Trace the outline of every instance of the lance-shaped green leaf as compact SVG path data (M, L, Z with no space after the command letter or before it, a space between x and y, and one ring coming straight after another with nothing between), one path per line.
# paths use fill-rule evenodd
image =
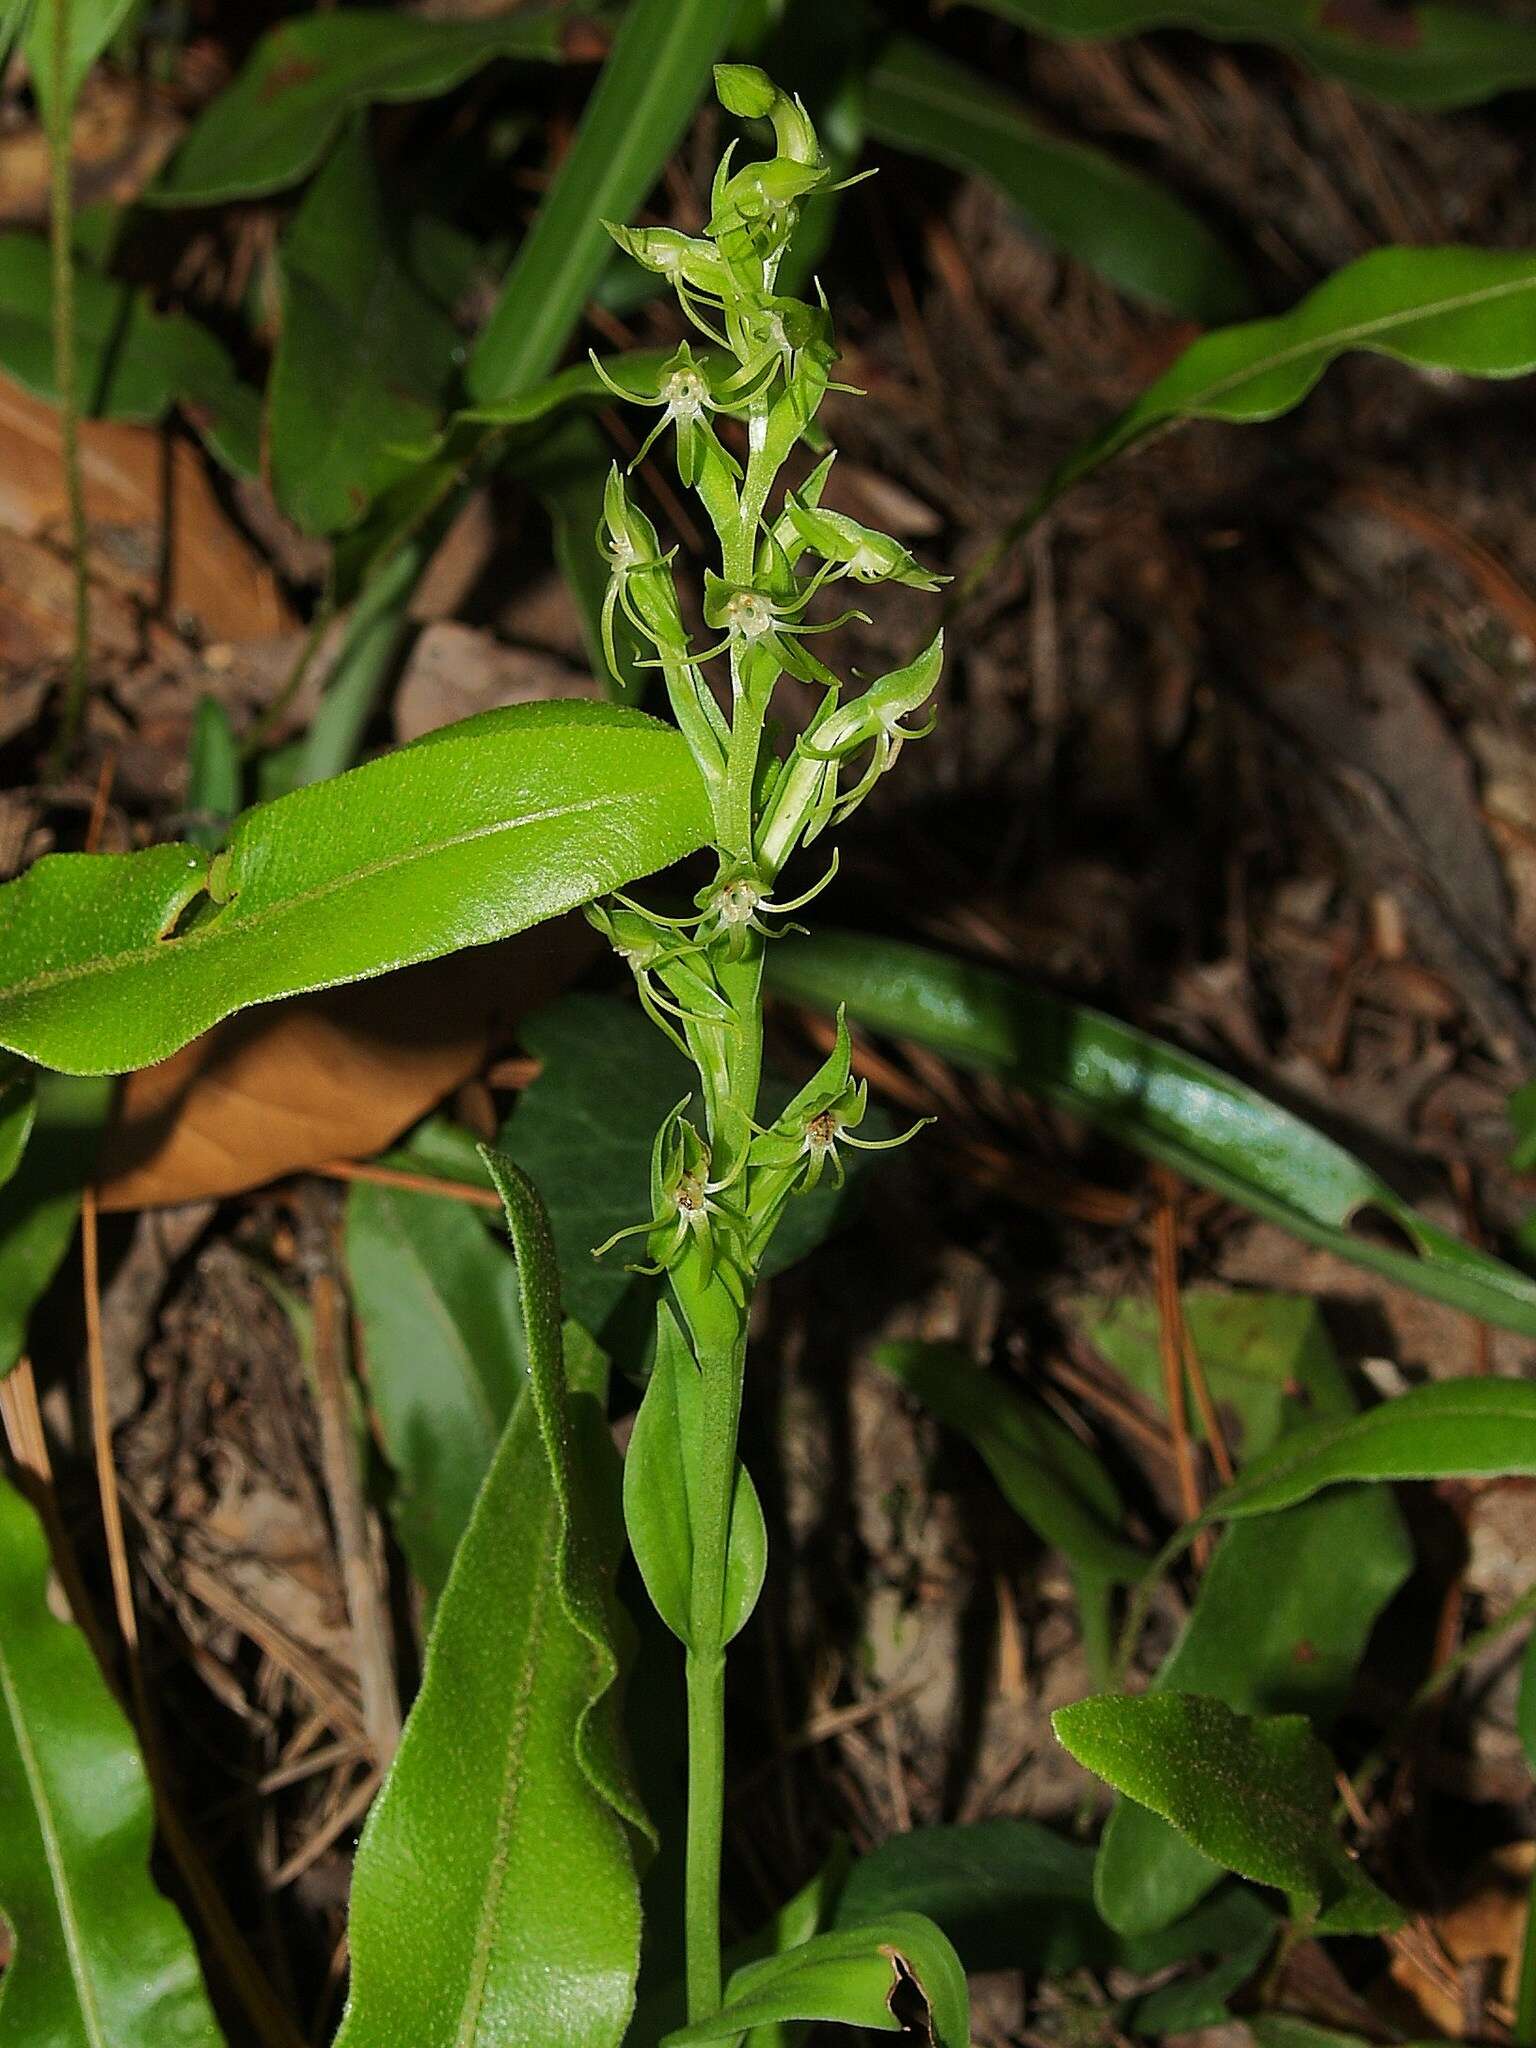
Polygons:
M260 465L260 402L256 391L240 380L224 348L209 331L180 313L157 313L147 294L77 263L74 281L75 344L78 384L84 409L95 417L157 425L176 403L216 457L235 473L254 474ZM0 235L0 365L29 391L53 404L57 402L53 348L51 267L48 246L40 236Z
M349 1193L346 1215L346 1264L359 1323L368 1397L397 1483L390 1512L406 1558L429 1596L439 1598L475 1500L524 1381L524 1352L516 1270L504 1249L487 1234L477 1213L456 1201L360 1182Z
M307 194L280 247L285 315L269 388L268 431L273 484L283 509L309 534L328 534L357 523L380 492L409 472L417 459L413 446L431 439L440 417L439 401L452 374L458 341L451 321L407 269L374 168L365 125L356 119Z
M312 171L349 112L375 102L400 103L445 94L496 56L548 61L559 57L562 9L530 6L480 21L437 21L397 13L345 8L305 14L280 24L264 35L234 83L205 111L149 198L163 204L205 206L276 191Z
M967 1437L983 1458L1011 1506L1045 1542L1059 1549L1071 1564L1095 1579L1126 1584L1144 1575L1147 1559L1118 1534L1122 1508L1112 1480L1094 1453L1043 1408L976 1365L954 1345L906 1341L883 1346L876 1362L944 1423Z
M505 402L550 373L612 248L604 222L631 219L683 134L731 27L736 0L631 0L577 133L507 277L469 364L468 383L477 405Z
M1536 1336L1536 1281L1435 1226L1349 1151L1293 1113L1206 1062L1102 1013L925 948L848 933L822 933L768 949L766 981L780 993L832 1011L845 1003L851 1019L931 1046L961 1064L992 1072L1080 1116L1126 1144L1312 1243L1421 1293L1528 1336ZM1382 1212L1406 1234L1413 1250L1375 1242L1349 1227L1364 1212Z
M1217 1699L1162 1691L1141 1696L1103 1695L1059 1710L1051 1717L1058 1738L1079 1763L1169 1821L1203 1854L1240 1875L1287 1893L1296 1915L1329 1932L1377 1932L1399 1925L1404 1915L1348 1855L1332 1824L1334 1761L1301 1715L1254 1717L1236 1713Z
M921 41L898 36L884 48L867 76L864 116L872 136L893 146L984 178L1059 246L1124 290L1202 321L1229 319L1253 307L1252 295L1241 270L1210 229L1174 196L1089 145L1056 137L1040 126L1009 94Z
M132 2042L160 2048L213 2048L221 2041L186 1928L153 1883L148 1869L153 1829L151 1798L134 1738L78 1630L54 1618L47 1603L50 1561L42 1530L26 1501L0 1478L0 1907L14 1934L14 1954L0 1978L0 2035L31 2048L113 2048Z
M1228 1529L1204 1574L1186 1624L1153 1681L1153 1689L1213 1696L1242 1713L1304 1712L1322 1727L1342 1705L1377 1618L1412 1570L1413 1555L1398 1508L1386 1488L1355 1488ZM1242 1452L1250 1459L1268 1452L1284 1427L1304 1426L1311 1416L1347 1420L1356 1408L1315 1303L1297 1297L1200 1292L1184 1297L1189 1327L1214 1399L1229 1411L1241 1400L1247 1419ZM1217 1882L1221 1870L1147 1807L1122 1801L1106 1826L1095 1874L1095 1895L1107 1922L1128 1935L1162 1929L1187 1912ZM1086 1327L1110 1358L1160 1400L1156 1335L1151 1316L1129 1302ZM1284 1398L1274 1405L1259 1390Z
M607 1370L600 1353L572 1324L562 1355L557 1268L547 1221L530 1184L508 1160L484 1155L503 1198L517 1255L529 1380L506 1428L437 1610L420 1693L358 1850L350 1922L353 1982L336 2048L619 2048L633 2006L641 1924L631 1832L647 1829L620 1758L611 1587L621 1548L616 1465L601 1399Z
M183 844L126 855L47 855L0 894L0 1045L69 1072L119 1072L161 1059L226 1014L256 1002L360 978L522 930L669 863L702 845L711 830L706 797L681 736L636 712L582 702L546 702L481 714L346 774L246 812L233 827L226 852L211 858Z
M1422 368L1493 379L1525 375L1536 367L1536 256L1529 252L1443 247L1381 249L1360 257L1318 286L1285 315L1218 330L1199 339L1118 418L1067 459L1046 485L1036 512L1081 478L1155 431L1195 418L1246 424L1270 420L1301 403L1336 358L1360 349Z
M1478 1377L1437 1382L1414 1388L1357 1415L1319 1420L1286 1436L1272 1451L1248 1464L1233 1483L1211 1499L1194 1529L1217 1521L1271 1513L1308 1499L1326 1487L1353 1481L1399 1481L1484 1476L1536 1476L1536 1383Z
M1424 108L1461 107L1536 84L1536 29L1528 23L1465 7L1410 5L1374 10L1318 7L1313 0L970 0L991 13L1048 35L1073 39L1123 37L1160 28L1189 28L1219 40L1267 43L1293 53L1312 68L1382 100Z
M752 2028L804 2020L830 2022L893 2034L911 2028L939 2048L969 2048L969 2008L964 1972L948 1941L933 1923L916 1914L894 1913L878 1921L819 1935L791 1950L742 1967L732 1975L721 2012L666 2036L662 2048L697 2048L716 2041L733 2041Z
M26 1347L29 1317L63 1261L74 1235L83 1188L93 1171L100 1134L112 1097L111 1080L44 1074L37 1076L35 1107L29 1144L0 1192L0 1379L10 1372Z
M656 1358L625 1457L623 1497L625 1520L636 1562L652 1601L668 1628L687 1646L694 1645L693 1567L695 1513L692 1498L701 1464L701 1434L706 1422L697 1362L668 1303L658 1303ZM711 1633L727 1644L745 1624L757 1603L766 1570L767 1540L760 1502L745 1466L738 1459L730 1520L722 1626Z

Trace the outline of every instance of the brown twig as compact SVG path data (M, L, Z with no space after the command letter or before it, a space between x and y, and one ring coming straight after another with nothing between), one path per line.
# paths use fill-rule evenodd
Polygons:
M391 1630L375 1566L374 1549L350 1426L343 1351L342 1304L334 1275L324 1271L315 1274L311 1290L314 1335L313 1354L320 1427L321 1463L343 1576L348 1614L354 1640L365 1730L378 1768L386 1768L400 1740L401 1714L393 1662Z
M430 1174L386 1167L370 1162L335 1160L317 1166L313 1171L325 1177L346 1181L360 1181L410 1192L441 1197L493 1210L501 1210L500 1198L492 1189L442 1178Z

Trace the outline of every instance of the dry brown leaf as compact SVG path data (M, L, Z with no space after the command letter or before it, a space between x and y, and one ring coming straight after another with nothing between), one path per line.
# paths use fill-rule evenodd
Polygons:
M293 622L274 577L223 511L205 473L203 459L189 443L156 430L117 422L82 422L80 444L94 583L174 622L194 620L207 640L260 640L285 631ZM68 522L57 412L10 380L0 377L0 529L29 541L50 543L60 550Z
M28 669L65 659L73 646L75 593L73 573L67 560L46 544L0 530L0 665L9 680ZM140 633L132 605L121 595L98 587L93 593L91 616L93 650L98 659L128 659L139 649Z
M1479 1997L1512 1999L1526 1925L1532 1869L1536 1866L1536 1843L1519 1842L1494 1851L1476 1870L1468 1897L1433 1923L1434 1933L1452 1963L1465 1975L1469 1966L1481 1966L1475 1989ZM1453 1995L1448 1985L1412 1952L1398 1951L1390 1964L1389 1983L1372 2000L1413 2030L1432 2032L1451 2039L1462 2039L1467 2032L1467 2001Z
M554 998L593 955L593 936L580 919L566 919L486 948L232 1017L163 1063L128 1076L103 1146L98 1197L104 1211L156 1207L233 1194L338 1158L366 1158L382 1150L481 1066L492 1044L521 1016Z
M134 200L160 169L184 131L185 122L139 80L98 68L89 75L79 97L72 123L71 150L75 206L79 208L105 202L123 206ZM49 146L41 122L32 122L0 138L0 226L36 226L47 221L49 197Z

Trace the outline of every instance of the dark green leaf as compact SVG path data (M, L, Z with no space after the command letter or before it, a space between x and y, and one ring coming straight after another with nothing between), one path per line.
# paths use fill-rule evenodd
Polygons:
M611 1234L649 1214L651 1149L655 1134L668 1111L689 1091L692 1076L677 1052L631 1000L576 993L529 1018L521 1028L522 1043L541 1063L538 1078L525 1090L497 1142L550 1196L550 1213L567 1307L585 1326L599 1332L633 1283L620 1249L599 1263L591 1255Z
M1385 1491L1360 1489L1228 1531L1205 1573L1185 1628L1158 1672L1154 1688L1213 1696L1242 1712L1304 1712L1323 1726L1342 1705L1376 1619L1412 1569L1412 1552L1395 1503ZM1199 1291L1183 1297L1187 1322L1215 1401L1244 1417L1244 1455L1267 1452L1287 1423L1354 1414L1354 1402L1316 1304L1301 1297ZM1165 1927L1189 1910L1219 1878L1219 1869L1147 1807L1121 1802L1106 1827L1095 1876L1097 1902L1110 1924L1131 1935ZM1083 1327L1105 1355L1155 1399L1162 1400L1155 1315L1147 1304L1127 1302L1099 1318L1085 1314ZM1340 1556L1352 1559L1347 1576L1337 1570Z
M1121 37L1163 27L1193 28L1216 39L1270 43L1293 53L1316 70L1381 99L1423 108L1464 106L1536 84L1536 29L1521 21L1485 12L1433 4L1395 6L1374 16L1367 10L1319 9L1312 0L970 0L972 4L1042 33L1074 39Z
M20 1164L33 1128L36 1112L36 1076L30 1068L14 1065L0 1075L0 1187L10 1180Z
M1518 1736L1529 1768L1536 1774L1536 1628L1527 1638L1522 1657L1516 1720Z
M209 332L181 314L154 312L147 295L78 264L75 277L75 331L78 382L86 412L105 418L155 425L177 403L216 457L237 474L254 474L260 466L260 404L256 392L239 380L225 351ZM55 404L50 257L46 243L36 236L0 235L0 365L30 392Z
M695 1515L691 1495L701 1461L701 1431L704 1425L698 1366L669 1304L659 1303L655 1362L625 1456L623 1506L631 1547L651 1600L669 1629L688 1647L694 1644L693 1572ZM728 1643L748 1621L760 1594L766 1568L767 1540L761 1507L750 1476L738 1459L731 1512L724 1601L723 1641Z
M35 1306L56 1273L73 1239L83 1187L94 1169L98 1143L113 1091L110 1080L42 1074L37 1079L32 1139L11 1177L0 1188L0 1379L10 1372L26 1347L28 1322Z
M703 788L681 736L635 712L583 702L543 702L496 711L453 725L333 781L304 789L243 814L214 862L187 846L163 846L130 855L48 855L0 892L0 1044L50 1065L81 1072L121 1071L162 1058L221 1017L250 1004L350 980L511 934L680 858L705 841L711 827Z
M1112 1480L1091 1451L1049 1413L994 1375L977 1368L957 1346L911 1342L883 1346L876 1362L945 1423L966 1436L982 1456L1010 1504L1046 1542L1060 1549L1073 1565L1097 1580L1132 1582L1144 1575L1147 1559L1117 1534L1122 1511Z
M864 114L870 133L882 142L985 178L999 189L1020 213L1065 250L1124 290L1202 321L1231 319L1252 307L1252 295L1240 269L1212 232L1172 195L1092 147L1047 133L1009 94L915 38L897 37L887 45L868 74Z
M899 1913L868 1924L819 1935L784 1954L747 1965L732 1975L721 2013L668 2035L662 2048L697 2048L697 2044L731 2040L754 2027L796 2020L822 2020L884 2032L904 2031L893 2003L908 2011L914 1998L925 2002L927 2035L936 2048L969 2048L969 2010L964 1974L954 1952L937 1927L919 1915Z
M638 209L683 134L730 30L735 0L631 0L578 132L509 272L470 362L468 377L472 397L482 407L511 400L552 371L612 248L604 221L628 221Z
M441 1596L453 1555L524 1379L525 1368L516 1271L505 1250L488 1236L478 1216L459 1202L360 1182L349 1193L346 1216L347 1265L361 1337L368 1396L398 1485L390 1509L405 1556L430 1597Z
M131 2043L151 2048L213 2048L220 2039L187 1930L150 1879L152 1804L134 1738L80 1633L48 1612L50 1561L42 1530L24 1500L0 1478L0 1907L14 1932L14 1954L0 1978L0 2031L21 2048L112 2048Z
M1245 423L1269 420L1299 405L1338 356L1360 349L1430 370L1449 370L1480 378L1514 378L1536 369L1536 256L1527 252L1444 247L1376 249L1337 272L1283 315L1220 330L1201 337L1116 420L1068 458L1044 488L1042 507L1071 485L1153 431L1193 418Z
M378 493L411 470L419 443L432 440L440 417L439 401L452 375L457 336L452 323L403 265L386 201L375 174L366 131L354 121L308 193L281 246L285 316L269 389L269 444L273 485L283 508L306 533L328 534L358 523Z
M1138 1697L1105 1694L1059 1710L1052 1717L1057 1736L1076 1759L1125 1794L1163 1816L1208 1857L1240 1875L1286 1892L1298 1914L1333 1932L1373 1932L1399 1925L1403 1914L1351 1861L1332 1826L1335 1765L1302 1716L1250 1717L1235 1713L1219 1700L1161 1691Z
M1536 1336L1536 1281L1434 1226L1343 1147L1268 1098L1199 1059L1092 1009L925 948L847 933L823 933L770 948L765 978L779 993L833 1011L844 1002L852 1019L933 1047L964 1065L992 1072L1071 1111L1133 1148L1307 1240L1412 1289L1527 1336ZM1375 1242L1349 1227L1366 1210L1380 1210L1408 1235L1413 1252Z
M358 1850L351 1908L352 1987L336 2048L618 2048L633 2006L641 1924L630 1830L646 1828L621 1760L614 1704L618 1663L611 1616L611 1579L619 1557L618 1477L602 1401L606 1365L590 1341L570 1325L562 1360L555 1252L538 1198L510 1162L486 1155L505 1202L518 1261L529 1380L506 1428L437 1610L421 1691Z
M1351 1481L1418 1480L1481 1476L1536 1475L1536 1383L1478 1378L1424 1384L1360 1414L1341 1419L1324 1419L1288 1434L1271 1452L1253 1461L1207 1505L1199 1524L1274 1512L1305 1500L1328 1486Z
M1209 1971L1196 1977L1179 1979L1136 2000L1125 2020L1126 2030L1137 2034L1159 2038L1171 2033L1183 2033L1220 2025L1232 2017L1228 2001L1257 1971L1274 1945L1275 1929L1272 1925L1256 1930L1247 1942Z
M316 166L348 112L374 102L402 103L446 93L496 56L549 60L559 57L562 9L527 7L480 21L437 21L391 12L339 9L300 15L265 34L235 82L206 110L149 198L172 205L211 205L270 192L299 180Z

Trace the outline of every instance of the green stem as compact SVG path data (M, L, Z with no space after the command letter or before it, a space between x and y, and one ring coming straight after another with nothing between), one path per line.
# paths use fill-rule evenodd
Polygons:
M51 0L49 59L50 233L54 375L60 419L61 453L66 488L74 582L73 644L62 726L55 752L55 765L61 769L76 744L82 724L89 672L90 618L88 534L79 451L79 402L75 336L71 164L72 96L69 85L71 0Z
M706 1657L690 1650L686 1662L688 1734L688 1791L685 1884L685 1927L687 2019L691 2023L712 2016L722 2003L720 1895L724 1802L724 1653L718 1650Z

